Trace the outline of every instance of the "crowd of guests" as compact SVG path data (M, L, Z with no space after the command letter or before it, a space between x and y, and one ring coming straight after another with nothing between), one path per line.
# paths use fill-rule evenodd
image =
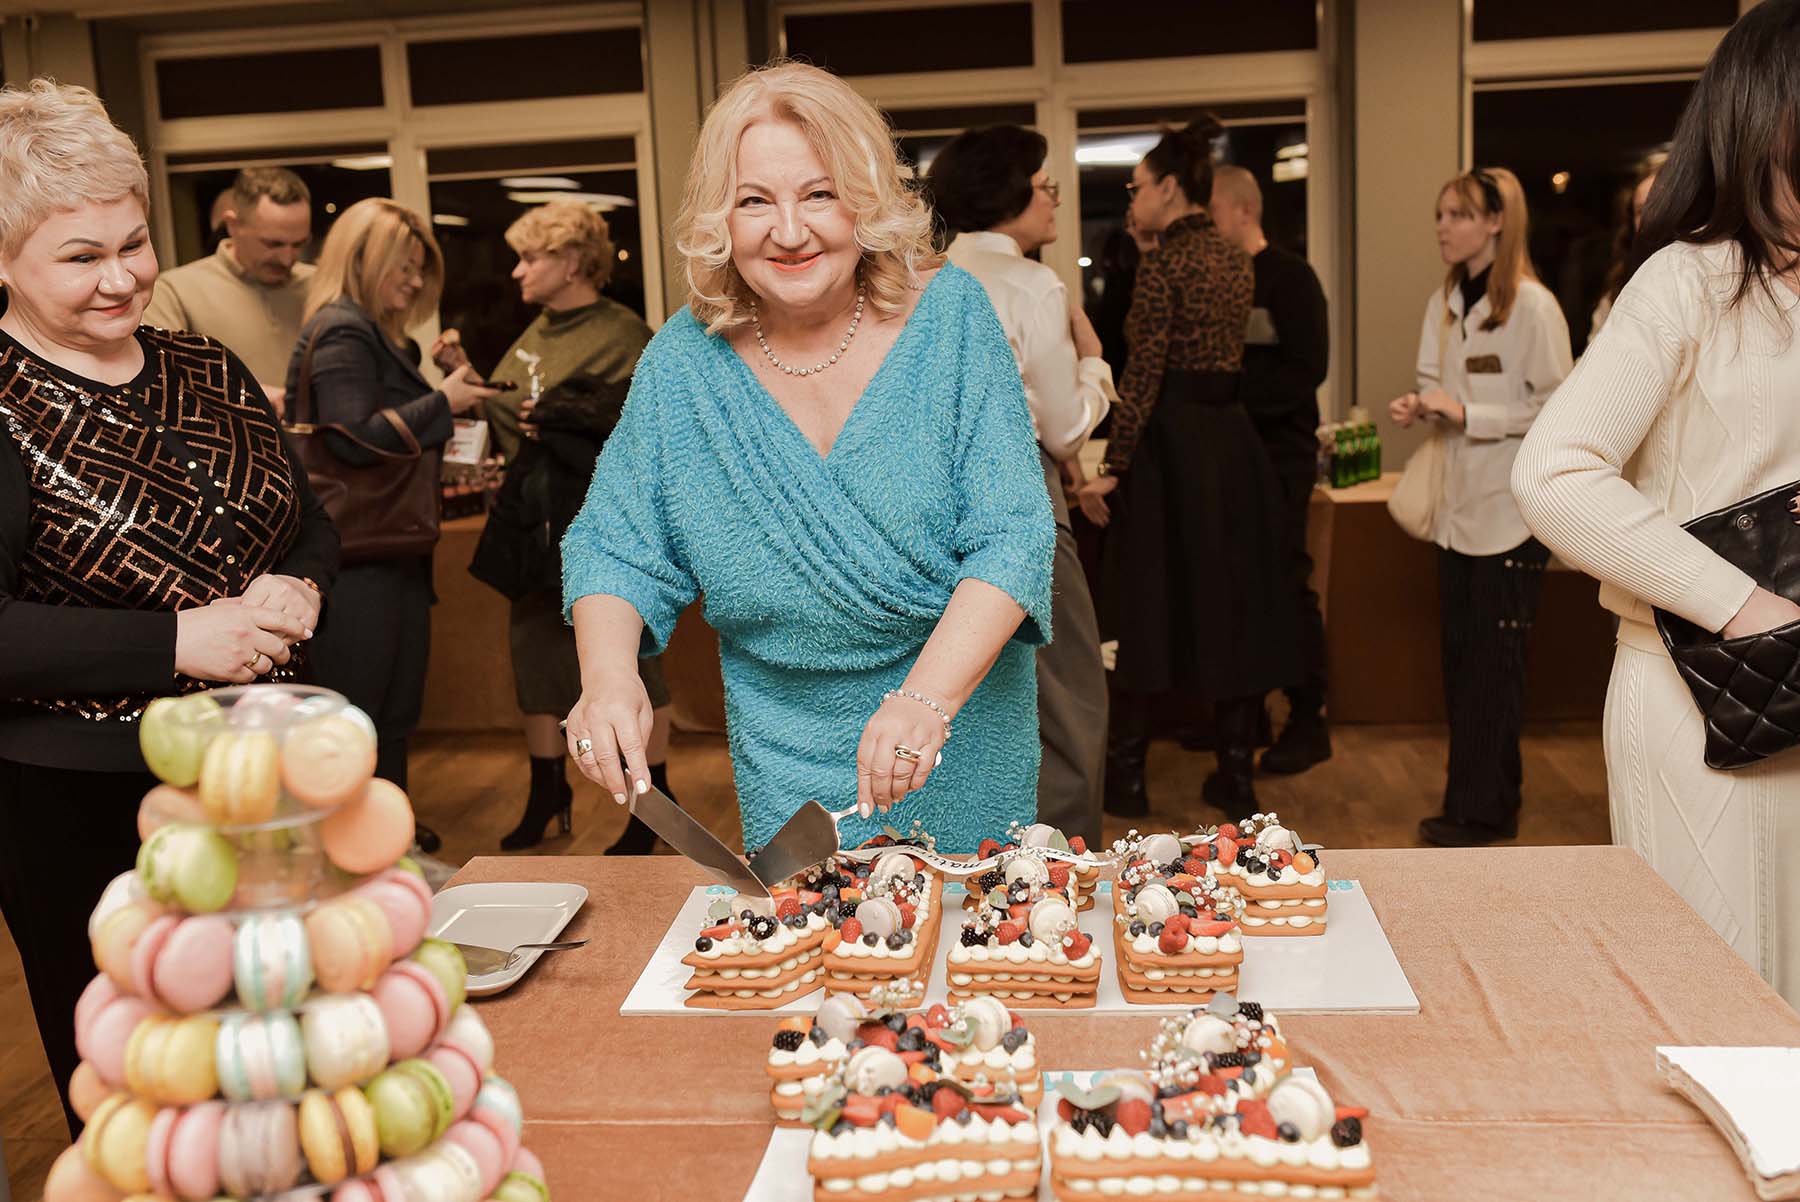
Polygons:
M720 638L733 769L747 848L762 844L805 797L857 798L842 838L873 835L900 802L952 853L1034 817L1098 842L1102 812L1148 813L1144 760L1153 717L1174 705L1211 705L1217 766L1192 800L1232 817L1257 809L1256 773L1303 771L1329 756L1323 629L1304 545L1319 387L1328 370L1326 297L1304 260L1268 242L1256 178L1214 158L1219 124L1207 116L1162 136L1127 184L1136 265L1120 372L1082 307L1034 255L1056 238L1060 194L1041 134L1011 125L967 131L913 181L880 111L827 71L780 63L731 84L707 113L673 230L689 300L657 333L602 293L614 253L601 217L568 202L531 210L507 231L522 297L542 312L484 377L449 330L430 348L440 384L407 333L437 310L445 262L426 219L393 200L365 199L338 216L309 267L310 199L298 177L276 168L241 172L222 211L228 236L208 258L159 274L147 226L148 184L138 151L87 91L37 80L0 101L0 793L0 893L59 1084L75 1067L68 1015L87 974L71 956L100 887L131 862L146 775L132 722L151 698L229 683L304 678L341 690L376 722L379 774L401 785L423 695L432 598L430 541L370 539L300 440L317 438L344 469L414 459L432 473L458 415L486 416L509 468L474 570L505 594L531 784L511 849L571 824L565 755L621 805L666 778L668 692L655 658L696 598ZM1573 372L1564 315L1531 270L1520 181L1499 166L1457 174L1434 199L1445 281L1426 298L1414 389L1389 404L1394 423L1429 426L1435 467L1422 534L1438 547L1449 761L1442 813L1420 824L1428 842L1477 846L1517 834L1526 647L1549 554L1601 577L1621 632L1605 732L1615 827L1790 998L1800 996L1800 887L1770 866L1800 841L1786 759L1723 775L1702 766L1692 706L1647 620L1653 604L1730 638L1800 621L1800 610L1706 549L1679 522L1800 475L1800 433L1774 396L1792 363L1792 200L1756 207L1797 97L1755 87L1787 38L1765 3L1722 43L1647 197L1600 336ZM1090 591L1074 544L1074 512L1105 530L1098 590ZM1725 818L1696 831L1682 798L1723 788ZM1256 762L1267 697L1290 700L1280 739ZM1086 478L1078 453L1104 421L1110 438L1097 476ZM653 835L635 818L615 851L649 851Z

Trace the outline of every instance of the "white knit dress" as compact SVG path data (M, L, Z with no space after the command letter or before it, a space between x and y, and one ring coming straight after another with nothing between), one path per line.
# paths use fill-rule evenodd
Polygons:
M1800 300L1777 285L1778 305L1757 289L1735 308L1726 305L1737 278L1735 245L1672 245L1649 259L1620 296L1603 330L1536 421L1514 465L1513 491L1529 526L1560 558L1600 579L1602 604L1622 618L1606 706L1605 742L1614 841L1634 848L1719 934L1789 1000L1800 1006L1800 748L1730 773L1706 768L1701 717L1653 628L1651 606L1661 607L1716 632L1737 613L1755 583L1681 529L1679 523L1800 478Z

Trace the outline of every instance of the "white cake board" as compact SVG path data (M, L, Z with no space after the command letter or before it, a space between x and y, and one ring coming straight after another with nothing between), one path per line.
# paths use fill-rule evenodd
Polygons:
M1359 881L1329 882L1329 921L1324 936L1248 937L1237 997L1258 1002L1276 1014L1333 1012L1418 1013L1418 1002ZM726 886L695 886L620 1009L621 1015L704 1015L742 1013L685 1007L689 991L682 987L693 971L679 961L692 949L695 933L705 926L705 911L712 895L731 892ZM1166 1006L1130 1003L1121 995L1113 962L1111 882L1102 881L1093 908L1078 915L1079 929L1092 936L1104 961L1095 1006L1067 1013L1180 1013L1196 1003L1175 1001ZM964 891L960 883L950 882L943 895L944 921L926 994L926 1005L947 998L947 953L959 935ZM813 1012L822 996L822 985L770 1013ZM1057 1015L1055 1010L1031 1010L1027 1019Z
M813 1202L813 1183L806 1167L810 1143L814 1134L813 1129L776 1127L743 1202ZM1048 1139L1055 1122L1058 1097L1053 1082L1061 1079L1064 1073L1045 1073L1045 1087L1037 1115L1040 1137L1043 1142L1043 1166L1038 1195L1041 1202L1053 1202L1049 1181L1050 1171ZM1086 1087L1099 1069L1068 1072L1081 1086ZM1315 1073L1309 1066L1292 1069L1292 1075L1312 1077Z

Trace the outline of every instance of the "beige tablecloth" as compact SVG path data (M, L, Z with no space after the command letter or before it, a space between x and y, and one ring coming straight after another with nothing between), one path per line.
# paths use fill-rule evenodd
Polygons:
M1331 874L1361 880L1422 1005L1417 1016L1282 1016L1298 1062L1312 1064L1339 1103L1365 1106L1382 1197L1403 1202L1590 1200L1724 1202L1755 1197L1723 1137L1654 1075L1656 1044L1800 1044L1800 1018L1630 851L1612 847L1327 851ZM546 956L514 990L478 1004L498 1044L497 1071L518 1086L527 1118L526 1143L542 1156L557 1198L675 1202L737 1202L749 1184L772 1128L763 1063L775 1023L769 1015L621 1018L617 1009L701 871L678 858L545 858L476 858L454 881L570 880L587 886L591 898L567 932L594 940L585 950ZM1030 1014L1048 1069L1136 1066L1156 1017Z

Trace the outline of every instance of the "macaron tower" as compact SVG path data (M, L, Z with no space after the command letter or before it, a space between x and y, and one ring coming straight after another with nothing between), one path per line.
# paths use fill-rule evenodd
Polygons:
M521 1146L523 1117L514 1088L492 1073L494 1045L478 1014L464 1003L466 967L455 946L429 938L431 891L406 853L414 827L410 804L401 790L375 777L376 733L368 718L334 692L297 686L263 684L155 701L140 721L144 759L163 781L142 802L138 864L109 885L88 923L93 957L100 970L75 1007L76 1043L83 1059L70 1087L73 1105L86 1122L81 1140L58 1159L46 1184L45 1202L210 1202L215 1198L342 1202L474 1202L548 1199L541 1163Z
M1170 832L1139 836L1135 831L1116 845L1122 867L1113 891L1114 943L1120 989L1128 1001L1151 1004L1184 1004L1237 988L1245 952L1238 920L1244 902L1230 883L1234 878L1213 875L1206 858Z
M1084 1085L1066 1076L1058 1085L1058 1120L1049 1133L1051 1195L1060 1202L1116 1196L1169 1198L1184 1202L1208 1202L1252 1196L1369 1199L1377 1196L1372 1158L1363 1138L1364 1109L1338 1106L1315 1076L1293 1072L1278 1024L1258 1006L1221 994L1205 1007L1163 1022L1144 1055L1148 1069L1101 1072Z

